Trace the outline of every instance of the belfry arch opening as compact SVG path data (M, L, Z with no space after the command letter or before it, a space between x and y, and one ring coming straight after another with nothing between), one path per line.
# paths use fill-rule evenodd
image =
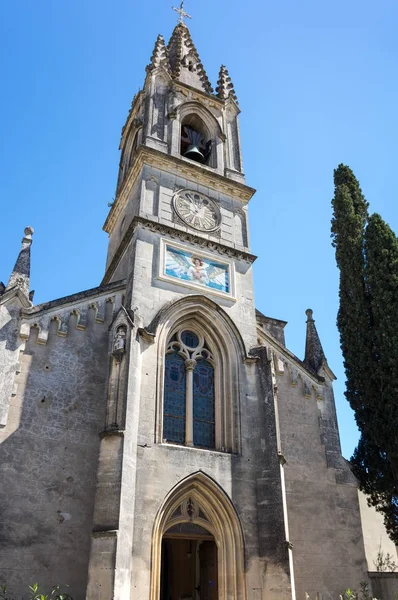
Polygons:
M214 143L207 128L201 118L196 113L191 113L183 117L181 124L180 151L181 155L191 160L214 167Z
M213 480L200 471L190 476L178 484L166 498L155 519L153 536L151 586L150 600L225 600L232 598L247 599L244 581L244 548L241 528L234 507L225 493Z

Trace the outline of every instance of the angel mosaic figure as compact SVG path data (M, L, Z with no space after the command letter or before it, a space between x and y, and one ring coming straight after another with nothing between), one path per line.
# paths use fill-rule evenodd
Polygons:
M192 265L188 269L187 273L189 278L194 281L205 284L205 285L209 283L209 279L207 273L207 265L205 265L204 261L198 257L192 257L191 260Z
M166 251L166 257L165 274L179 279L198 284L224 292L229 293L228 269L226 265L223 265L175 248L167 246Z

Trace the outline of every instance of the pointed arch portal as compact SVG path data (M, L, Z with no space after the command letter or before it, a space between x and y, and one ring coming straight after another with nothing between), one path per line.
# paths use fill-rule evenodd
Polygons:
M244 547L241 527L235 510L230 500L223 490L209 477L200 471L183 480L167 496L155 519L153 534L152 553L151 588L150 600L173 600L185 597L194 600L246 600L244 572Z

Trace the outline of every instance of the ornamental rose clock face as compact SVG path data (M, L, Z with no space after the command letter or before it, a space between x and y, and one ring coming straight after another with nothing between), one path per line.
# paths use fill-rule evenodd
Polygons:
M182 221L190 227L200 231L204 231L208 232L216 230L219 226L221 221L221 217L219 209L216 203L204 194L187 189L176 192L173 199L174 210Z

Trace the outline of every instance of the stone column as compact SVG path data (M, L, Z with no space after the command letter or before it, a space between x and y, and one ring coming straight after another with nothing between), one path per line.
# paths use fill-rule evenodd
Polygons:
M186 439L186 446L193 446L193 379L193 372L196 365L196 361L192 359L188 359L185 361L186 373Z
M116 335L112 343L108 389L108 406L105 430L100 435L101 439L97 478L97 485L94 512L92 538L89 563L86 600L118 600L130 598L131 561L135 499L135 468L139 404L140 370L141 366L140 343L131 334L131 326L116 327ZM111 332L112 339L115 332Z

